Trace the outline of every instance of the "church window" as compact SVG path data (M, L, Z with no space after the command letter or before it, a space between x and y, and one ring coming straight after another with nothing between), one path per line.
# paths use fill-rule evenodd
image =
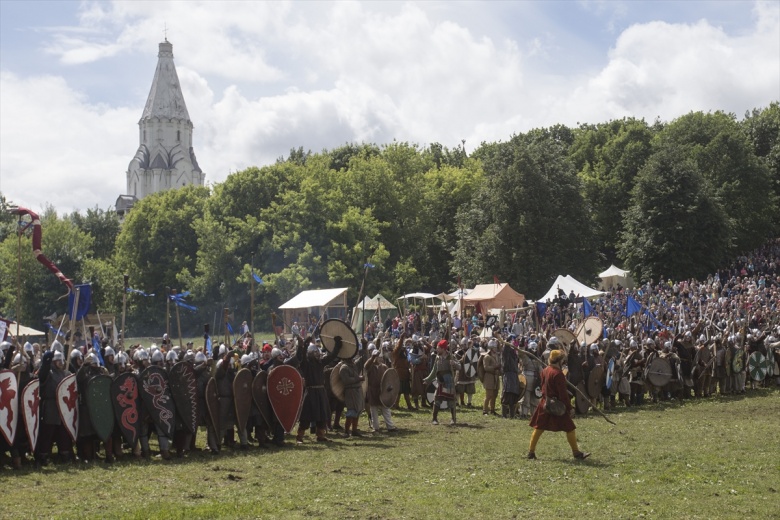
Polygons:
M181 138L180 140L180 130L177 130L177 142L180 142Z

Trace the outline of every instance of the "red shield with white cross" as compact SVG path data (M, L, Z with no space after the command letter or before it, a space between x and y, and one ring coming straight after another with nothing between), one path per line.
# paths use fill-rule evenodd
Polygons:
M277 418L287 433L291 433L300 414L304 393L304 383L301 376L294 367L283 365L272 369L268 375L267 384L267 390L270 403Z

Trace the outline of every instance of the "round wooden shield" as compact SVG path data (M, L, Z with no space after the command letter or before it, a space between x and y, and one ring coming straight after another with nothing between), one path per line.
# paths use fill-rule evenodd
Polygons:
M655 357L648 366L646 373L646 378L650 383L656 387L663 387L669 383L673 375L671 366L667 358Z
M331 353L335 347L335 337L341 337L342 342L342 346L338 354L338 358L347 359L354 357L358 349L358 339L355 333L347 323L341 320L335 319L329 319L322 324L320 332L320 337L325 348Z
M525 394L525 390L527 385L527 381L526 377L523 373L519 373L518 375L519 387L519 395L523 396Z
M586 386L584 381L582 381L575 386L581 391L575 392L575 405L577 412L582 415L587 414L590 407L590 401L586 399L587 391Z
M13 445L19 420L18 413L18 383L16 375L12 370L2 370L0 373L0 431L9 445Z
M757 381L763 381L767 373L767 361L765 356L761 352L757 351L751 354L748 359L748 369L752 380Z
M265 423L270 427L271 423L272 409L268 398L267 385L267 381L268 371L262 370L256 374L252 383L252 397Z
M591 398L595 398L600 395L603 384L605 372L603 365L596 365L590 372L587 384L587 393Z
M22 409L26 434L29 441L31 450L34 451L36 446L39 432L39 414L40 398L39 393L40 387L40 383L38 379L34 379L25 386L22 392Z
M61 380L57 387L56 393L58 409L61 420L72 440L75 442L78 436L79 415L78 410L78 392L76 378L76 374L70 374Z
M167 374L163 368L156 366L149 366L140 374L140 393L145 408L161 435L172 439L175 428L175 405L172 397Z
M744 357L741 350L737 350L734 354L732 361L732 371L736 373L742 372L744 369Z
M435 406L435 402L436 392L440 383L436 380L435 380L426 386L426 398L427 402L433 406ZM439 409L448 409L448 400L445 399L440 402Z
M138 380L135 374L128 371L117 376L112 383L110 392L114 413L115 419L126 442L134 446L140 434L140 421L141 401Z
M390 368L384 372L381 381L381 389L380 400L384 406L390 408L394 406L400 391L400 380L397 372L394 368Z
M208 415L212 428L217 432L217 436L221 439L222 433L220 415L219 400L216 381L212 376L207 383L205 391L205 399Z
M331 390L334 396L340 401L344 401L344 386L339 374L342 363L338 363L331 371L330 380Z
M608 361L606 376L606 387L611 389L613 381L615 366L615 359L613 358Z
M573 333L567 329L563 328L559 328L554 331L552 335L559 339L562 344L563 348L562 350L568 355L572 342L577 343L577 338Z
M111 399L111 390L112 378L107 375L97 375L89 380L86 389L86 405L88 410L91 423L99 439L104 442L109 439L113 431L114 421L113 405Z
M473 346L466 350L463 356L463 366L464 372L468 378L473 378L477 376L478 368L479 353L478 349Z
M600 339L603 331L603 323L601 319L595 316L589 316L579 326L576 336L579 343L585 342L588 345Z
M190 433L197 433L198 418L200 413L197 392L197 379L193 364L188 361L183 361L175 364L171 369L169 375L169 383L173 400L175 405L175 410L178 417Z
M268 374L267 388L269 399L275 415L286 432L291 433L299 416L303 401L304 390L302 377L294 367L287 365L282 365L274 368Z
M248 421L251 410L252 398L252 389L253 377L251 371L246 368L242 368L237 373L233 381L233 389L234 403L237 425L240 430L245 429Z

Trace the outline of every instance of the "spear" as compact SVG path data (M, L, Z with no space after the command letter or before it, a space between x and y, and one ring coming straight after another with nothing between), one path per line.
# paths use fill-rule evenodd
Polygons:
M567 386L579 393L580 395L588 401L590 401L590 397L586 395L578 388L570 382L571 381L566 380ZM548 366L544 361L535 355L527 351L523 354L525 354L542 364L544 367ZM599 409L594 407L593 409L605 419L609 423L613 425L617 424L611 420ZM503 344L513 346L509 343L499 337L495 339L497 339Z

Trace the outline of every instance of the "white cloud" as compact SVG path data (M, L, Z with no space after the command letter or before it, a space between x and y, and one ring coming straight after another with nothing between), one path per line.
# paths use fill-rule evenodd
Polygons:
M149 63L131 89L148 91L154 57L164 24L168 25L182 87L195 128L194 148L209 182L221 182L231 171L271 162L299 146L316 151L354 141L385 143L395 139L425 144L436 141L452 148L465 138L470 151L482 141L506 140L511 134L557 123L598 122L625 116L672 119L692 110L727 110L739 113L780 98L780 8L775 2L755 5L755 27L735 35L703 20L687 25L659 21L632 25L617 36L601 67L588 75L564 71L543 75L534 69L532 59L556 60L561 48L547 25L544 33L512 38L475 34L466 23L448 20L442 4L435 4L435 17L426 4L220 2L86 3L78 30L54 31L45 48L76 70L97 70L132 53L149 56ZM143 106L112 107L95 104L68 86L67 76L20 75L4 70L0 79L0 166L0 188L7 197L34 206L48 200L60 210L110 205L125 188L125 170L138 145L137 125Z

